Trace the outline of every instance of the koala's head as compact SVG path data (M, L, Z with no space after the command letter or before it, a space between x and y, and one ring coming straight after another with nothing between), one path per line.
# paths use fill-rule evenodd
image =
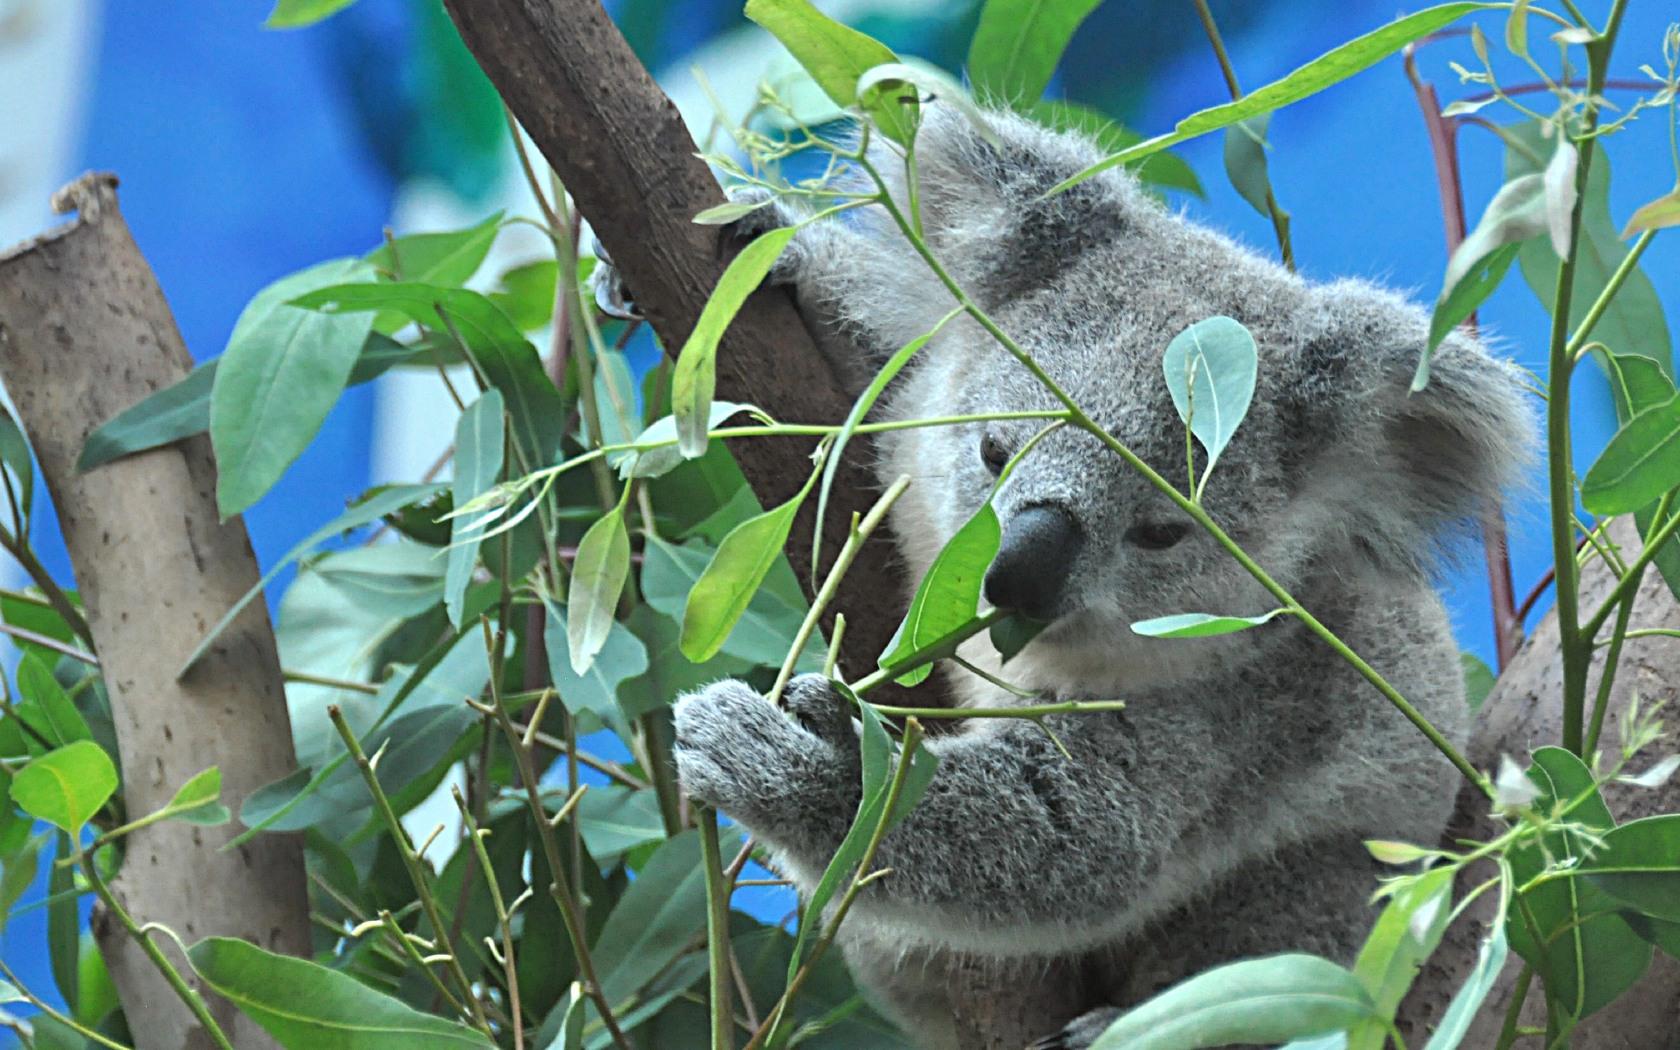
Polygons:
M924 220L932 248L963 285L1095 422L1183 492L1192 460L1200 478L1206 452L1188 439L1163 377L1162 356L1175 334L1214 314L1234 317L1254 334L1260 359L1253 405L1205 484L1202 505L1261 566L1292 591L1332 577L1343 590L1377 579L1385 586L1425 584L1443 541L1514 480L1530 445L1533 425L1515 373L1464 336L1451 336L1434 357L1432 382L1414 395L1408 386L1427 337L1426 313L1389 293L1357 281L1315 286L1221 236L1167 212L1124 172L1111 172L1049 199L1042 192L1101 155L1080 137L1050 132L1012 116L990 115L1000 141L988 143L959 115L930 106L917 148ZM1069 426L1047 436L1023 459L993 500L1003 526L1002 546L984 582L988 602L1052 622L1033 649L1102 654L1106 659L1173 663L1187 643L1142 639L1129 630L1134 621L1187 611L1253 616L1279 604L1209 534L1097 437ZM887 441L883 474L916 477L894 524L918 574L990 492L1003 465L1046 424L1040 418L902 431ZM1062 406L1037 378L978 326L964 319L941 332L891 397L890 413L898 418L1058 409ZM859 322L899 343L927 330L952 300L925 280L924 264L906 252L876 298L849 307Z

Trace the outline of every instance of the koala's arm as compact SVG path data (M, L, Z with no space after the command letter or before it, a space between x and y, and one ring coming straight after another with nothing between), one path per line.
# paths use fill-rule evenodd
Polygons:
M937 772L920 803L881 843L874 866L893 869L859 901L859 908L889 922L894 914L917 915L924 930L931 911L971 931L1006 931L1033 924L1088 936L1097 918L1136 898L1186 833L1202 824L1210 805L1208 774L1195 775L1175 761L1143 762L1115 713L1046 719L1071 755L1066 757L1044 733L1023 721L999 720L982 732L929 740L926 746L940 758ZM723 682L677 705L678 769L686 790L742 822L774 850L799 883L814 882L848 829L858 805L857 745L843 702L820 678L808 677L789 693L791 719L740 682ZM1201 742L1176 741L1190 754Z

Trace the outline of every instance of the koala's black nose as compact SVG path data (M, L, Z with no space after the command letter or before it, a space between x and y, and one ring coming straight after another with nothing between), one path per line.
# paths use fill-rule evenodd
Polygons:
M1060 506L1040 505L1023 509L1010 518L1005 527L998 552L985 577L984 590L986 600L996 607L1019 612L1035 619L1049 620L1054 618L1064 582L1082 540L1081 529L1070 512Z

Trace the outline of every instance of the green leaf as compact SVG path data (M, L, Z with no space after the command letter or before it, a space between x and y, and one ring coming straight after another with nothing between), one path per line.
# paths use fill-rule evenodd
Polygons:
M480 372L503 395L514 437L533 469L553 463L565 437L566 404L548 376L536 348L492 301L478 292L417 282L379 282L335 285L300 296L293 305L330 312L396 311L438 334L453 340L458 336Z
M1359 954L1353 971L1372 997L1377 1015L1356 1025L1348 1034L1347 1050L1385 1050L1388 1034L1385 1022L1393 1017L1424 962L1435 951L1451 915L1453 868L1444 867L1427 873L1396 890L1374 925Z
M1460 651L1460 662L1464 685L1467 705L1473 713L1479 711L1497 681L1497 677L1491 668L1477 656L1467 651Z
M1498 247L1475 262L1457 283L1443 290L1433 309L1428 342L1420 360L1411 385L1412 392L1419 391L1427 385L1430 374L1429 364L1434 351L1449 333L1470 317L1501 283L1520 250L1520 243L1510 243Z
M49 873L47 887L47 942L50 964L55 983L73 1014L80 1011L80 957L81 947L79 903L76 887L76 869L73 865L54 863ZM60 832L57 836L57 860L68 860L73 854L74 845L70 835Z
M1604 836L1603 846L1580 866L1592 884L1650 916L1667 921L1680 921L1680 814L1666 814L1633 821L1613 829Z
M34 883L38 875L40 849L49 836L44 833L28 837L16 851L0 858L0 930L4 930L5 920L10 917L13 908L25 893ZM19 817L19 822L27 830L30 821ZM8 800L4 805L11 806Z
M31 816L49 823L71 834L76 834L115 792L119 782L116 768L102 748L90 740L81 740L56 749L28 763L14 775L10 794L18 807Z
M638 452L621 452L608 455L608 462L616 468L621 479L637 477L658 477L676 469L687 461L675 443L677 436L677 423L674 416L666 415L655 421L636 436L633 443L640 445L648 445L658 442L673 442ZM730 418L744 411L762 418L768 418L756 405L714 400L710 407L707 423L708 432L719 427Z
M1092 1043L1092 1050L1188 1050L1237 1043L1273 1043L1345 1029L1374 1015L1372 999L1358 979L1340 966L1316 956L1292 954L1243 961L1216 968L1175 986L1127 1012Z
M1251 333L1239 322L1225 316L1216 316L1194 323L1172 339L1163 355L1162 368L1176 411L1207 452L1207 461L1197 493L1202 489L1217 460L1249 410L1257 378L1257 349Z
M625 625L607 616L605 636L583 672L575 671L571 659L560 659L569 635L569 608L563 609L546 600L545 640L553 683L567 709L576 715L588 712L629 740L628 721L616 697L621 684L642 674L648 669L648 654L640 639Z
M704 209L695 215L691 221L700 225L728 225L772 203L773 198L767 196L756 200L730 201Z
M154 393L102 424L86 438L76 467L83 473L122 457L199 434L209 430L211 394L219 358L199 365L180 381ZM368 335L346 385L356 385L372 380L397 365L423 359L429 366L435 358L425 346L407 346L375 331Z
M84 717L50 670L45 658L32 652L25 652L18 662L17 685L22 701L16 709L19 717L54 748L90 738L91 731Z
M442 1050L466 1047L493 1048L495 1044L478 1032L417 1010L342 973L306 960L272 953L239 939L214 937L195 943L187 953L192 966L204 982L267 1031L286 1050Z
M1075 132L1092 139L1104 153L1117 153L1143 141L1143 135L1122 125L1095 109L1065 100L1042 100L1030 109L1030 115L1036 120L1054 129ZM1191 165L1176 154L1163 150L1127 162L1125 166L1143 182L1160 188L1181 190L1199 197L1205 196L1205 192Z
M731 261L708 300L680 352L672 374L671 401L682 455L692 459L706 452L708 423L716 383L716 357L722 336L745 300L758 288L799 227L789 226L766 231L749 244Z
M967 57L967 73L978 97L1025 111L1044 93L1074 32L1101 0L986 0Z
M29 444L19 425L8 409L0 405L0 459L17 479L17 496L22 519L20 529L27 530L33 503L33 465Z
M664 842L646 863L615 906L593 947L594 960L608 1001L616 1003L639 991L673 960L686 951L705 923L705 887L698 833L690 829ZM739 831L727 826L721 832L725 853L738 849Z
M1628 253L1611 215L1609 199L1611 156L1603 147L1594 155L1581 205L1582 219L1571 302L1581 311L1596 300ZM1641 268L1633 270L1592 329L1591 337L1609 346L1617 356L1638 355L1657 361L1667 375L1673 376L1672 350L1665 312L1653 282ZM1552 145L1535 121L1529 121L1504 128L1507 145L1505 164L1507 178L1541 172ZM1548 244L1532 240L1521 249L1518 258L1525 279L1548 313L1552 313L1561 260ZM1595 355L1601 366L1606 363L1603 355Z
M667 834L655 793L650 790L634 789L621 785L591 786L579 801L576 810L579 827L590 855L602 866L616 865L626 852L644 844L663 840Z
M1673 398L1676 394L1675 384L1659 361L1636 354L1616 354L1605 351L1595 351L1594 356L1609 377L1618 419L1624 424L1639 413ZM1672 538L1661 546L1653 560L1675 600L1680 601L1680 543ZM1656 508L1654 503L1635 512L1635 520L1641 535L1649 535L1656 524Z
M289 564L321 542L335 535L364 525L411 503L424 501L444 490L438 483L406 486L395 486L378 491L322 526L288 551L270 567L254 586L237 600L200 642L184 663L180 673L184 673L194 665L240 612Z
M824 15L807 0L747 0L745 16L773 34L794 57L830 99L844 109L857 103L857 80L870 68L899 60L885 45ZM901 144L909 144L913 135L915 110L901 110L896 102L868 110L886 136Z
M496 389L486 391L463 412L457 422L455 434L454 471L451 488L454 507L463 506L495 485L502 471L504 450L504 399ZM450 623L460 627L467 586L471 580L483 534L483 528L466 531L473 518L465 515L452 518L445 577L445 604Z
M231 819L231 814L220 802L222 779L219 767L211 766L191 778L179 788L165 808L174 819L182 819L194 824L209 825L221 824Z
M1001 657L1001 663L1005 665L1049 625L1043 622L1032 620L1019 614L1011 614L991 626L988 631L990 640Z
M1279 79L1232 102L1201 110L1181 120L1172 132L1160 135L1109 156L1051 188L1048 195L1059 193L1109 168L1141 158L1162 149L1249 118L1293 104L1370 67L1401 50L1406 45L1432 33L1469 13L1503 7L1494 3L1457 2L1438 5L1401 18L1335 48Z
M936 556L919 585L904 618L877 664L884 669L897 666L921 649L975 618L985 574L998 551L1001 538L1001 524L989 499L957 531ZM931 674L932 664L925 664L896 679L906 687L919 684Z
M1245 617L1195 613L1176 614L1131 623L1131 629L1139 635L1162 638L1196 638L1228 634L1258 626L1286 613L1286 609L1278 608L1259 616Z
M263 26L268 29L284 29L305 27L322 20L355 2L355 0L277 0Z
M744 613L775 562L781 556L795 516L810 486L785 503L750 519L728 533L705 570L689 592L682 617L681 650L693 662L703 662L718 653Z
M1667 401L1641 412L1622 426L1590 468L1581 484L1582 505L1595 515L1606 517L1640 510L1680 483L1680 394Z
M520 330L528 332L543 328L553 318L558 281L558 263L550 258L511 268L500 275L498 288L487 293L492 302L501 309Z
M29 1001L15 985L3 980L0 980L0 1005Z
M1636 233L1672 227L1680 225L1680 189L1676 189L1636 209L1619 235L1625 239Z
M859 76L857 91L860 103L866 110L875 111L891 105L911 114L923 95L936 98L955 109L968 121L982 140L994 145L1000 143L995 130L960 82L937 67L914 59L882 63Z
M327 315L290 305L291 300L312 289L365 275L371 269L359 260L339 258L281 279L259 292L241 314L215 372L211 390L209 427L218 467L217 498L219 512L225 518L246 509L269 490L314 437L343 390L372 326L371 317Z
M586 673L607 639L629 571L631 560L630 544L621 504L600 517L585 533L578 546L568 592L567 644L571 669L578 675Z
M1223 157L1226 173L1232 185L1243 199L1261 215L1270 217L1272 212L1267 199L1272 193L1268 170L1266 132L1272 114L1266 113L1239 123L1225 130ZM1278 207L1278 215L1285 231L1288 227L1288 213Z
M447 286L460 286L476 273L492 246L502 224L503 213L499 211L476 225L456 231L410 234L386 243L364 256L367 262L397 280L421 282Z
M754 593L734 629L726 636L719 653L762 666L778 667L792 645L807 609L804 596L785 557L778 555L758 592ZM690 540L680 546L652 539L643 551L642 592L648 605L675 622L682 623L689 595L716 555L713 548L700 540ZM822 666L823 650L820 639L812 638L795 669L816 670Z
M1606 1006L1640 978L1650 962L1651 950L1621 916L1616 914L1616 900L1584 880L1570 878L1540 884L1522 895L1519 903L1527 909L1514 908L1507 920L1506 934L1512 949L1538 970L1548 997L1567 1016L1582 1018ZM1583 799L1562 819L1597 833L1607 832L1615 822L1597 791L1592 772L1571 752L1554 746L1536 749L1527 775L1541 790L1533 805L1539 812L1550 812L1561 804ZM1526 883L1551 866L1577 864L1591 849L1573 832L1562 830L1546 834L1543 844L1512 851L1508 858L1517 884ZM1531 916L1545 945L1542 952L1527 924Z
M1455 995L1424 1050L1455 1050L1461 1043L1471 1023L1504 965L1508 950L1503 924L1496 927L1481 947L1474 969Z

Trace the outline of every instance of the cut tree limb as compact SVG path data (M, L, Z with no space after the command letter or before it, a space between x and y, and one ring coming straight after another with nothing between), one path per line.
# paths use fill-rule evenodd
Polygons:
M161 809L188 779L211 765L221 768L223 802L235 811L248 793L293 771L295 761L281 671L266 606L249 605L185 679L175 674L212 624L259 579L257 563L240 519L217 520L215 463L205 434L138 454L81 474L75 467L87 434L120 411L184 377L193 366L165 299L118 211L114 176L86 175L54 196L55 210L80 213L74 221L0 257L0 373L28 435L54 503L102 668L118 736L124 802L130 819ZM210 935L243 938L274 951L307 956L311 947L302 843L298 836L268 834L231 851L222 849L237 829L164 821L125 835L123 865L111 888L138 922L165 925L189 943ZM96 911L92 926L138 1047L148 1050L210 1047L212 1042L118 922ZM211 997L212 1014L240 1049L276 1045L230 1004ZM159 941L189 977L185 963L166 936Z

